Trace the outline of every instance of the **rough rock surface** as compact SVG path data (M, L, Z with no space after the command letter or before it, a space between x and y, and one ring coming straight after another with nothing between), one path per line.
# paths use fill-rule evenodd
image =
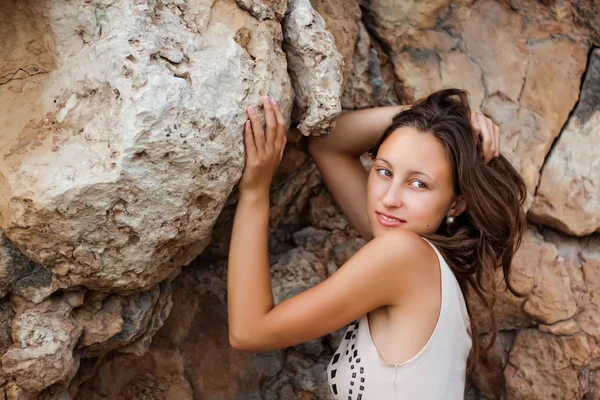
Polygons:
M287 9L287 0L236 0L239 7L250 12L255 17L260 20L267 19L273 19L282 20Z
M0 339L0 399L191 399L200 398L329 399L324 369L344 329L300 346L256 356L232 350L227 340L226 261L237 192L230 193L243 164L241 130L246 105L258 106L259 95L269 94L281 103L293 124L300 124L304 134L326 134L341 107L353 109L410 102L444 86L459 86L471 91L471 105L493 118L503 128L503 151L525 175L530 194L530 226L515 258L511 280L523 298L501 291L495 305L500 333L486 363L483 359L466 389L466 399L600 399L600 241L595 200L600 194L594 171L594 140L598 124L597 73L599 37L599 1L469 0L419 2L382 0L343 3L333 0L212 0L41 2L11 0L0 3L0 7L0 102L0 218ZM304 138L291 138L271 191L269 256L277 302L308 288L331 275L365 244L337 208L306 151ZM489 340L491 324L484 310L474 301L474 311L483 341ZM202 251L189 268L178 270Z
M30 259L51 270L57 287L84 285L95 289L128 292L148 288L166 278L174 269L191 261L206 245L216 219L244 166L242 131L246 106L259 104L261 94L270 94L289 112L293 94L281 45L283 38L280 22L273 20L259 21L230 1L161 2L125 0L106 2L98 0L81 3L10 1L0 4L0 22L4 37L0 52L0 94L2 135L0 139L0 228Z
M352 68L345 87L342 98L342 107L350 109L356 109L380 106L387 106L399 104L398 96L394 90L395 82L393 67L386 54L369 35L364 23L360 22L355 50L352 61Z
M570 234L581 236L600 230L600 196L598 196L600 162L598 144L600 140L600 50L597 49L591 53L588 67L582 85L579 101L566 125L546 161L530 214L531 219L542 224L549 225Z
M288 12L284 21L284 34L285 38L284 47L288 61L288 66L295 93L295 107L293 117L299 121L298 130L304 135L326 135L334 127L333 120L341 111L341 102L343 77L342 72L343 60L335 45L332 34L326 29L324 20L314 9L308 0L290 0Z
M5 374L14 380L17 385L27 391L32 392L40 391L52 384L65 380L77 361L74 357L73 350L83 330L70 315L73 306L61 298L51 298L46 301L31 308L26 304L21 304L21 310L17 311L12 321L12 337L13 343L2 357L2 367Z
M526 180L531 196L537 186L539 171L554 140L558 135L578 97L580 81L586 65L586 58L589 48L588 33L573 21L573 12L565 3L553 2L548 6L532 1L511 2L511 7L492 0L478 1L471 6L466 2L451 2L444 0L429 2L395 2L388 0L369 1L367 25L390 50L396 73L406 95L412 101L442 87L452 86L464 88L470 92L472 108L484 110L506 132L502 150L520 169Z
M337 49L343 58L343 77L345 82L354 67L352 60L356 47L360 19L362 14L360 9L358 0L310 0L311 4L315 10L324 20L326 29L333 37Z
M5 234L0 232L0 299L10 293L16 293L30 300L39 302L52 293L55 289L52 283L52 275L49 270L30 260L7 238Z

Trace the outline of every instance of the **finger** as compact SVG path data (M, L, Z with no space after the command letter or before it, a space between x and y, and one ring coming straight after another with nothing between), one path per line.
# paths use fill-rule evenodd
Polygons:
M496 133L495 128L495 124L491 119L486 117L486 123L488 127L488 131L489 130L492 143L490 147L488 158L488 162L489 161L493 158L494 158L497 151L497 146L498 146Z
M268 151L272 149L275 142L276 135L277 131L277 123L271 102L268 96L264 96L263 101L264 108L264 112L266 124L265 134L266 138L266 147Z
M255 143L250 120L246 120L244 127L244 134L246 153L247 161L254 161L257 157L257 151Z
M262 156L265 152L265 141L264 132L261 125L260 120L256 112L253 107L248 107L248 114L251 124L253 136L258 156Z
M279 105L276 101L272 100L272 103L275 116L277 123L277 139L280 140L283 138L285 138L286 124L285 118L282 113L280 109Z
M501 131L499 127L500 126L495 125L495 129L497 148L496 155L494 156L499 157L500 153L501 145L501 137L500 133Z
M473 130L473 132L476 139L479 135L481 131L481 127L479 123L478 116L479 113L475 112L472 112L471 115L471 123Z
M284 134L284 137L282 139L282 145L280 151L280 155L279 160L281 161L282 158L284 153L287 141L287 139Z
M492 140L491 133L488 128L487 124L485 121L485 116L478 114L478 121L481 128L482 147L483 147L484 162L487 163L489 160L490 149L492 145Z

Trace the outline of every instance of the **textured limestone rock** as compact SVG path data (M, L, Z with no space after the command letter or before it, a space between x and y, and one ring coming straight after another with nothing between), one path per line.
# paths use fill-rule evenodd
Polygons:
M557 178L548 182L560 144L593 152L594 143L575 145L597 120L590 62L581 96L579 86L590 44L598 44L597 1L439 1L427 2L376 0L361 3L363 20L356 26L356 2L344 7L334 0L290 3L290 13L284 18L287 2L262 0L139 1L35 2L10 0L0 4L0 76L0 139L0 228L7 231L0 246L0 349L8 361L9 372L0 370L0 399L112 398L192 399L203 398L328 399L325 367L344 329L300 346L258 356L232 351L226 338L226 258L237 193L230 193L243 161L240 134L245 108L267 92L290 111L292 97L285 57L289 60L293 84L314 92L297 90L295 123L305 124L310 134L325 134L339 102L338 82L345 76L344 107L349 109L408 102L447 85L469 89L473 108L481 108L503 127L503 152L522 170L532 194L538 193L529 217L534 220L545 188L551 187L550 202L574 195L570 183ZM514 260L511 281L525 295L521 299L501 291L495 306L500 332L488 365L480 365L470 387L469 398L542 399L592 399L600 394L600 235L578 238L531 225ZM331 275L364 244L337 207L309 159L301 135L291 140L272 188L269 248L277 302L308 288ZM15 369L15 354L21 343L5 337L27 313L44 316L36 326L62 326L60 350ZM178 266L192 259L210 239L210 247L170 285ZM588 223L595 218L591 199L577 208ZM489 318L476 306L484 341L489 337ZM56 333L29 345L27 349L50 348ZM69 339L69 325L82 332L76 344ZM52 303L61 304L56 314L41 313ZM598 197L597 186L584 186L592 200ZM282 24L286 33L286 56L281 52ZM35 387L31 382L43 366L45 374ZM594 177L579 166L575 175ZM315 63L314 51L328 56ZM547 154L557 134L561 133L552 153ZM579 155L558 169L571 168ZM310 18L312 29L307 29L301 17ZM539 187L537 176L545 163ZM543 220L569 234L573 232ZM564 126L578 98L578 105Z
M102 313L99 314L96 319L89 322L86 326L89 331L87 336L92 338L101 336L103 340L92 343L88 343L84 350L85 357L99 357L113 350L122 348L123 346L128 345L140 338L147 332L156 313L162 313L162 308L169 307L170 303L164 300L159 303L159 298L170 296L170 288L168 284L160 284L147 291L126 297L118 296L116 300L120 305L113 305L113 307L121 308L121 329L115 334L109 337L102 337ZM118 320L114 324L119 325Z
M39 302L52 293L55 289L52 280L52 275L50 271L38 264L30 260L8 239L4 233L0 233L0 299L11 292L16 293L32 301Z
M473 377L473 383L478 390L480 394L488 398L501 398L505 382L504 376L502 372L506 366L514 338L514 333L508 331L499 333L492 347L489 351L486 358L482 357L477 367L476 372ZM482 341L487 344L489 341L490 335L481 336Z
M122 331L124 321L122 317L123 305L118 296L114 295L108 297L104 300L92 300L88 301L85 307L80 307L73 312L73 316L79 325L83 327L83 333L78 345L80 347L85 347L97 343L101 343L109 339Z
M0 4L0 23L5 34L1 50L0 121L3 133L0 139L0 226L31 260L50 268L62 287L82 285L105 291L131 291L148 288L167 277L176 267L189 263L208 243L211 228L243 168L242 126L247 105L258 105L262 93L278 99L284 111L291 109L292 91L281 46L282 32L278 20L259 21L230 1L133 2L122 0L113 2L91 1L83 3L10 1ZM319 124L319 115L313 115L312 123Z
M313 8L308 0L290 0L288 12L284 21L284 34L285 38L284 47L288 61L288 66L295 93L295 102L294 119L299 121L298 128L303 135L326 135L333 127L333 120L341 111L342 77L343 60L335 45L334 40L330 32L326 30L324 20Z
M279 304L286 299L295 295L312 287L326 279L327 273L324 266L313 254L301 249L293 249L290 252L283 254L276 264L271 266L272 286L274 296L275 304Z
M239 7L251 13L256 18L260 20L267 19L273 19L282 20L287 9L287 0L236 0Z
M394 76L393 67L386 54L375 42L371 40L368 32L364 24L360 21L355 49L352 60L352 69L347 79L342 98L342 106L349 109L358 108L365 108L379 106L388 106L398 104L398 96L394 90Z
M369 26L389 48L396 75L403 87L404 95L413 101L443 87L460 87L469 91L472 109L481 109L499 125L504 133L502 151L521 170L532 196L538 183L539 171L554 140L559 133L576 101L589 47L589 36L579 28L573 19L573 11L569 7L554 3L547 7L532 1L524 1L512 7L490 0L476 2L471 6L467 1L450 5L448 1L398 3L386 0L370 1L368 12ZM406 13L399 12L404 6Z
M597 172L600 168L600 161L597 147L600 142L600 50L596 50L591 53L586 74L584 78L578 104L551 152L546 160L529 218L537 222L552 226L570 234L581 236L600 230L600 179Z
M332 34L337 49L343 58L343 78L345 82L353 67L352 61L359 29L358 24L361 18L361 12L358 0L309 0L315 11L324 19L326 30Z
M24 304L21 310L17 311L12 321L12 335L13 343L2 357L2 367L4 371L18 386L27 391L32 392L40 391L54 383L61 382L66 379L75 362L73 355L73 350L83 330L70 315L73 306L60 298L51 298L38 305L33 305L30 309Z
M199 397L213 399L260 398L260 380L274 377L281 368L283 361L278 351L257 356L231 349L228 341L227 312L224 301L225 295L224 276L226 272L224 263L210 265L194 265L189 267L174 281L172 318L168 319L163 329L155 337L148 351L142 358L128 354L121 354L108 359L99 366L94 378L83 385L77 392L77 399L100 395L117 400L134 398L141 393L156 399L193 399Z
M504 372L506 379L506 394L508 398L525 399L546 399L561 396L558 398L582 398L586 388L580 386L579 379L583 378L581 368L580 360L571 358L576 352L580 356L591 357L591 344L583 333L572 337L557 337L534 330L523 330L518 334L509 358L508 364Z
M141 336L134 341L119 348L118 351L122 353L134 354L140 356L142 356L148 349L152 342L153 338L156 333L164 324L172 309L173 304L172 297L172 289L170 281L165 281L160 284L160 293L155 305L151 313L150 320L146 329Z

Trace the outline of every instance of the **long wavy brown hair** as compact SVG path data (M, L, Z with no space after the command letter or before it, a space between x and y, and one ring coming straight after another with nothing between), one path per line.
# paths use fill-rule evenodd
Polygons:
M411 107L396 114L376 145L370 152L374 159L381 145L393 131L401 127L412 127L421 132L433 134L443 146L453 167L453 175L456 194L463 196L468 207L451 225L443 221L434 235L425 235L440 251L454 273L462 290L470 319L472 344L467 370L469 375L473 372L481 355L486 354L496 340L497 322L493 309L498 286L495 280L495 270L502 268L505 285L515 296L522 297L511 284L509 278L512 259L521 242L526 225L525 215L522 207L526 197L526 186L522 177L505 157L501 155L485 164L483 160L483 151L481 142L474 133L471 123L471 110L468 103L468 92L457 89L446 89L434 93L419 101ZM492 335L486 347L481 344L467 295L470 290L474 291L487 310L492 323Z

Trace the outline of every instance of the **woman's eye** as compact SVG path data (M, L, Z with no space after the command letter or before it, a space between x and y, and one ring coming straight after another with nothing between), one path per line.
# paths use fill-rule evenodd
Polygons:
M376 169L379 174L387 177L391 177L392 176L391 172L387 169L383 168Z
M417 180L410 183L413 187L420 189L426 189L427 187L427 185L421 181L420 181Z

